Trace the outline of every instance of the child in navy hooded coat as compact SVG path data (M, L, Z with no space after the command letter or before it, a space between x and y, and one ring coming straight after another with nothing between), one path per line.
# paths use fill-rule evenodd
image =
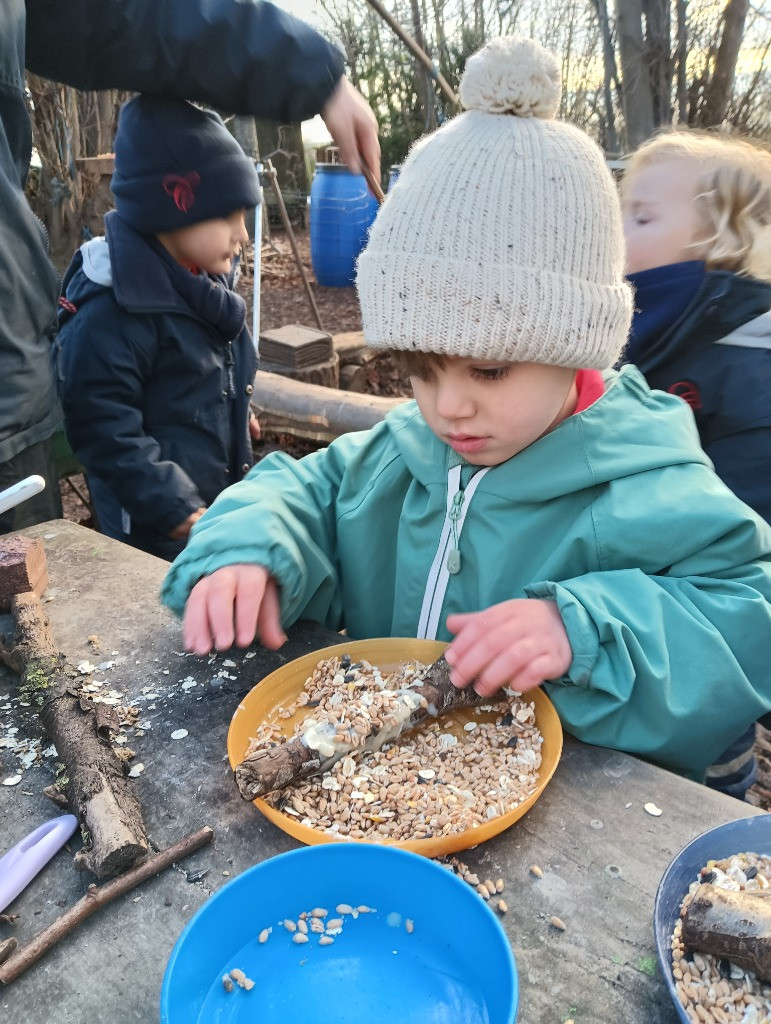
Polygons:
M258 361L246 323L245 301L232 289L240 244L247 240L243 213L260 201L258 173L217 115L171 97L138 96L122 107L115 145L115 173L111 182L117 208L105 217L105 235L81 246L65 276L56 357L67 435L74 452L85 467L101 532L163 558L172 559L183 547L193 524L224 487L240 479L252 465L249 398Z
M746 140L683 130L663 133L643 144L630 158L622 188L628 277L635 289L635 311L625 361L636 364L650 386L681 397L692 409L702 445L722 480L748 505L771 524L771 152ZM754 725L735 741L706 773L709 786L742 798L756 779Z

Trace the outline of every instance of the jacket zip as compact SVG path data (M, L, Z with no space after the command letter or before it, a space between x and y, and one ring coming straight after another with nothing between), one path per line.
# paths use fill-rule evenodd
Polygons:
M460 536L472 498L481 480L491 467L487 467L474 473L464 490L461 486L461 465L449 469L446 514L437 549L428 577L422 605L417 633L418 638L435 639L450 575L454 575L460 571L461 565L459 545Z
M228 340L225 352L225 362L228 382L227 395L231 399L235 398L236 394L234 375L234 366L235 362L233 350L233 344L232 340Z

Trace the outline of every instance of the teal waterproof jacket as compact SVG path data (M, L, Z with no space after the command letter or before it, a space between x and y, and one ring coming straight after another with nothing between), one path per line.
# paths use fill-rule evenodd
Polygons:
M584 741L633 753L695 778L771 704L771 529L720 482L700 446L691 411L679 398L650 390L634 367L619 372L607 371L604 396L505 463L486 471L452 466L457 457L429 429L414 402L399 407L373 430L342 436L330 446L297 462L279 453L260 462L243 481L225 490L195 527L189 544L172 566L163 584L162 599L180 615L195 581L225 565L245 562L265 565L279 583L284 626L304 617L347 632L351 638L430 635L450 640L445 624L448 613L477 611L518 596L551 599L558 603L574 656L567 676L544 685L567 731Z

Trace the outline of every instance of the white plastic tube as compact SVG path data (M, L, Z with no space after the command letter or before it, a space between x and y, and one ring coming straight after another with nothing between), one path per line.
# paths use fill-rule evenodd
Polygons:
M45 487L45 480L40 475L32 475L0 492L0 514L4 513L15 506L41 492Z

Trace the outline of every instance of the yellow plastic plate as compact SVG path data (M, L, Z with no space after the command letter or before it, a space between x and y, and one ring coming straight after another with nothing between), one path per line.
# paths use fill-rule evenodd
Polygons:
M232 719L227 740L229 761L232 768L241 762L260 724L268 720L277 722L286 737L293 735L295 723L313 711L302 707L294 717L284 720L275 718L278 710L291 704L302 690L306 680L320 661L348 653L354 662L364 660L386 672L402 663L416 660L428 664L437 659L448 645L443 642L402 638L380 638L346 642L312 652L286 664L263 678L240 703ZM562 750L562 727L553 705L539 688L526 696L534 702L537 725L542 735L542 761L537 789L515 809L473 828L447 836L410 840L382 840L383 844L410 850L432 858L470 848L502 832L524 815L541 795L556 769ZM338 839L322 830L303 825L296 819L277 810L258 797L253 802L267 818L284 831L307 845L351 840L344 835ZM458 731L469 720L483 720L470 709L463 709L444 716L450 731ZM381 842L377 840L354 840L364 842Z

